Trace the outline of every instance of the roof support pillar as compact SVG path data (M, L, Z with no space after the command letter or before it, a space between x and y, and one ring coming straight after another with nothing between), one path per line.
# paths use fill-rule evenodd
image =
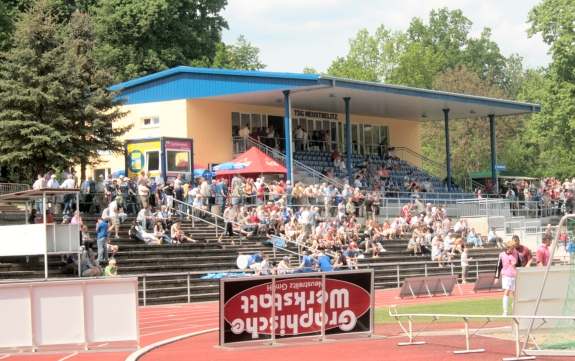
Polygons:
M496 147L496 132L495 115L493 114L488 115L490 124L490 140L491 162L491 180L494 194L499 194L499 189L497 173L496 164L497 160Z
M449 113L450 109L446 108L447 109L443 109L444 117L445 138L446 154L446 182L448 191L450 191L452 187L451 161L450 145L449 128Z
M346 168L348 175L348 183L353 186L353 177L352 154L352 136L350 114L350 97L344 97L345 111L345 135L346 157Z
M284 124L285 146L285 165L287 172L286 177L293 185L293 160L292 137L292 127L291 104L290 91L288 90L283 91L284 97Z

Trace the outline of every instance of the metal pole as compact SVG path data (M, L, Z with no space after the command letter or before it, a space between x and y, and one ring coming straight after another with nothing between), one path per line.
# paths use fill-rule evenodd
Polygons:
M42 196L43 213L44 235L45 246L44 259L44 265L45 279L49 278L48 277L48 255L47 234L47 210L46 193L44 192L43 191Z
M426 262L424 265L424 273L425 277L428 277L428 266Z
M276 306L275 302L276 288L276 277L274 274L272 277L272 281L271 302L271 323L270 327L271 335L271 344L272 346L275 342L275 328Z
M352 145L352 138L351 140L352 134L351 128L350 109L350 97L344 97L345 113L345 134L346 156L346 169L348 173L348 183L353 186L352 158L352 152L353 154Z
M491 177L492 185L494 190L494 194L498 194L499 190L498 179L496 169L496 132L495 115L493 114L488 115L490 124L490 139L491 161Z
M293 183L293 160L292 137L292 124L291 109L291 105L290 90L285 90L287 91L283 91L284 97L284 125L285 147L285 164L287 172L287 180Z
M190 274L188 271L187 276L187 302L189 303L191 302L191 298L190 281Z
M396 267L397 282L397 286L399 289L400 285L400 273L399 264L397 264Z
M143 304L145 307L147 303L146 290L146 277L144 274L143 278L142 283L143 281Z
M215 220L216 228L215 226L216 237L218 237L218 218L217 216L213 218L215 218Z
M449 127L449 111L451 111L447 108L443 109L444 117L445 137L446 155L446 159L447 187L448 191L451 190L451 157L450 150Z
M322 294L321 300L322 298L321 307L321 331L320 340L324 342L325 336L325 331L326 315L325 311L326 293L327 295L326 288L326 278L325 273L321 275L322 279L322 286L321 290Z

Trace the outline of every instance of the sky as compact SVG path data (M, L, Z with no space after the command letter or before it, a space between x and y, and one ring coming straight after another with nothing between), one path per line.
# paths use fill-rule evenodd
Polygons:
M505 56L516 53L523 57L525 66L533 68L547 65L550 60L547 46L537 34L530 39L527 34L527 25L528 12L541 0L228 0L228 5L223 13L229 25L229 30L224 31L223 40L227 43L232 43L241 35L260 49L260 58L269 71L301 72L305 66L310 66L321 72L326 71L334 58L347 54L349 39L355 36L358 30L366 28L372 33L381 23L391 30L406 30L412 17L419 17L426 20L431 10L437 8L461 9L464 15L472 21L473 25L471 31L472 36L478 36L484 27L492 28L492 39L496 41Z

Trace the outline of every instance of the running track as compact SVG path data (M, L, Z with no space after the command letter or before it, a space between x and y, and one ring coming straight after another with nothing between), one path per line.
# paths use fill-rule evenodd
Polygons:
M319 355L330 360L340 360L354 358L361 354L364 361L383 359L382 350L385 349L385 360L427 360L432 359L499 360L505 356L511 356L510 342L481 338L473 339L476 346L487 343L486 347L489 353L461 356L453 356L451 351L463 344L462 337L427 337L428 345L409 348L400 348L395 345L399 340L395 338L378 338L367 340L329 342L323 343L309 342L269 348L256 348L224 349L216 348L218 337L216 332L211 332L172 343L153 350L139 359L143 361L162 360L172 361L183 360L230 360L247 359L254 361L274 359L274 361L308 359L310 355ZM139 307L141 345L144 346L177 336L218 327L218 302ZM0 360L15 361L29 360L34 361L125 361L130 352L95 352L81 353L69 351L65 353L39 354L0 354ZM377 290L376 295L376 307L383 307L394 304L403 305L450 301L477 298L500 297L499 292L474 294L471 290L472 285L464 285L461 292L456 288L452 296L401 300L396 297L398 290ZM376 328L376 335L396 336L399 332L399 327L392 325Z

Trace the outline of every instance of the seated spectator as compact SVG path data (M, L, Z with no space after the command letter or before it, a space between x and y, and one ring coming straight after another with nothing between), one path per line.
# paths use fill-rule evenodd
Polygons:
M480 236L476 234L474 228L472 228L469 232L467 236L467 242L468 246L470 244L478 248L483 248L483 246L482 241Z
M179 243L186 242L196 243L197 241L190 238L186 236L183 230L181 230L181 223L178 219L172 226L171 229L171 233L170 231L172 241Z
M149 207L143 208L138 212L137 217L136 219L142 229L146 231L152 228L153 221L154 219L151 211Z
M152 233L148 232L135 220L129 231L130 237L144 242L148 245L160 245L162 240L158 238Z
M102 275L102 270L97 261L96 260L96 255L91 249L87 249L83 251L80 264L81 269L81 273L83 277L97 277Z
M162 239L164 241L169 244L175 243L177 242L173 242L171 238L166 234L166 231L161 220L157 220L154 226L153 232L155 237Z
M278 275L282 275L291 273L292 271L290 265L289 258L288 256L284 256L280 262L278 264L276 268L276 272Z
M111 258L108 263L104 270L104 276L108 277L112 277L117 276L117 271L118 271L116 263L116 260L113 258Z

